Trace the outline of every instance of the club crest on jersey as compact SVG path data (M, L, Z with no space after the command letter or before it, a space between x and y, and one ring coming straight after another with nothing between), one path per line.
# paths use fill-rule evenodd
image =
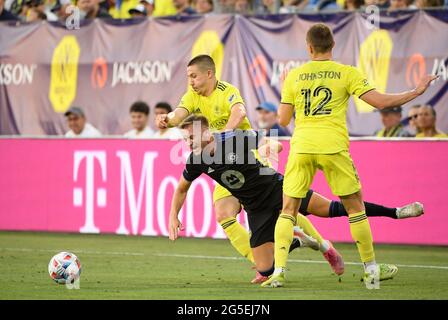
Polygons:
M233 170L228 170L221 174L221 181L230 189L240 189L245 183L245 178L243 174L241 172Z
M235 94L233 94L228 98L228 102L231 103L235 98Z
M214 107L214 111L215 115L219 115L220 114L220 110L218 105L215 105Z

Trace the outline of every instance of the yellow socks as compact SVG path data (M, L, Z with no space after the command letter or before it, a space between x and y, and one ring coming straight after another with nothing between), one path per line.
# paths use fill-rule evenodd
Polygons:
M302 228L304 232L308 235L312 237L320 244L322 244L324 240L320 234L315 228L309 219L301 214L297 214L297 225Z
M237 221L235 217L231 217L224 220L220 222L220 224L224 230L232 245L239 253L253 263L254 263L254 259L250 245L250 238L247 230Z
M293 216L285 214L280 214L275 227L275 268L285 268L288 259L289 249L293 239L293 229L296 224L296 220Z
M361 259L363 263L375 261L375 256L373 246L373 241L369 222L364 211L358 213L350 215L349 216L350 229L352 237L356 243Z

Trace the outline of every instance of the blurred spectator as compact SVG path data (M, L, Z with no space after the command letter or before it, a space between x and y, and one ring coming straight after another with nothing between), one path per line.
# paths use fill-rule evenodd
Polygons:
M381 9L386 9L390 7L390 0L377 0L377 4L376 5Z
M131 18L146 18L147 16L147 11L144 5L142 4L138 4L136 7L129 10L129 14L131 15Z
M128 12L132 9L136 8L137 6L140 2L140 0L105 0L99 4L101 9L108 12L114 19L127 19L132 18L132 15Z
M408 117L410 132L414 134L415 135L419 133L420 133L420 129L418 127L417 122L418 114L418 110L420 107L420 105L413 105L409 111L408 112Z
M304 8L308 6L309 1L307 0L283 0L283 4L279 10L280 15L281 14L294 13L300 10L304 10Z
M39 9L34 7L33 7L28 10L28 11L26 19L26 22L30 22L47 20L47 17L45 13Z
M114 4L115 4L116 0L98 0L99 6L101 8L105 10L105 11L109 11ZM122 3L128 2L128 0L122 0ZM72 0L76 3L77 0Z
M177 11L174 5L173 0L156 0L155 6L153 14L154 17L175 15Z
M49 10L56 15L59 20L63 21L67 19L71 14L70 12L67 12L67 8L72 4L70 0L57 0L53 7Z
M31 8L39 8L42 12L45 8L43 0L18 0L11 4L13 6L16 13L18 19L23 22L27 21L28 14Z
M87 122L85 115L82 109L78 107L72 107L64 114L67 119L68 125L70 129L64 136L72 138L76 137L83 138L91 138L100 137L101 133L97 129Z
M277 109L276 105L270 102L263 102L256 108L257 112L257 121L259 129L264 130L266 136L274 135L281 136L290 136L289 131L285 128L280 126L277 122ZM279 130L275 133L270 130Z
M444 5L443 0L416 0L415 3L416 8L420 9L434 7L441 7Z
M77 2L77 6L80 10L80 18L83 19L104 18L112 18L112 16L103 8L101 8L99 4L101 2L98 0L78 0Z
M152 16L155 9L155 4L154 0L140 0L140 4L144 5L147 13L147 16Z
M258 14L274 14L276 9L275 3L276 5L276 0L262 0L262 3L255 9L255 13Z
M234 13L246 15L247 14L251 14L252 10L251 9L251 0L236 0L235 2Z
M408 131L407 132L401 122L402 114L402 109L400 105L396 107L388 108L380 110L382 122L384 126L384 128L377 132L376 135L378 137L413 137Z
M179 15L189 15L196 14L196 11L192 8L191 8L189 4L189 0L173 0L174 7L176 8L176 14Z
M214 8L213 0L195 0L193 3L195 11L199 14L205 14L213 12Z
M150 111L149 105L142 101L137 101L131 105L130 110L131 121L133 129L124 134L125 137L130 138L149 138L154 135L154 131L148 127L148 123Z
M364 4L364 0L345 0L343 8L345 10L351 11L355 11L361 9Z
M297 6L301 9L303 6L303 10L308 12L313 11L334 11L339 9L340 10L341 9L337 3L336 4L336 0L305 0Z
M390 4L390 1L388 0L364 0L364 4L363 6L364 8L370 6L370 5L374 5L378 7L380 10L389 8Z
M8 11L4 8L5 2L5 0L0 0L0 21L6 21L10 20L11 21L17 21L18 19L17 17L10 12Z
M234 13L235 9L235 0L218 0L219 3L218 10L214 10L218 13Z
M408 9L409 2L408 4L408 1L410 0L390 0L390 5L388 9L388 11L400 10L404 10Z
M183 139L181 131L177 128L167 128L165 129L160 129L154 133L153 137L155 138L162 139ZM171 105L165 102L160 102L155 105L155 117L156 117L161 114L167 114L172 111L172 109Z
M421 132L416 135L417 138L423 138L430 137L441 138L448 137L446 134L441 132L436 129L436 112L432 106L428 105L422 105L418 110L418 116L417 121L419 129L420 127Z

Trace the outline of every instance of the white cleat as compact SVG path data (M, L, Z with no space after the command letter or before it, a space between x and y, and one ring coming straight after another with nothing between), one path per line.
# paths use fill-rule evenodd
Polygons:
M363 281L366 286L366 288L370 290L375 289L380 289L380 269L378 265L374 265L376 266L373 266L367 270L365 272L363 279Z
M414 202L403 207L399 208L396 209L396 214L398 219L401 219L413 217L417 217L423 214L424 213L424 209L422 204L418 202Z
M296 238L300 240L301 246L299 247L308 247L314 250L319 250L320 246L320 244L312 237L306 234L300 227L296 226L294 228L294 238Z

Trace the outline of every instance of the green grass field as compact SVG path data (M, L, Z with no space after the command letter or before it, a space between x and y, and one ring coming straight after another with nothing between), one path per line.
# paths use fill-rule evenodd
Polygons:
M360 281L362 270L361 265L349 263L359 261L355 246L351 244L335 244L346 260L346 273L340 278L333 274L320 253L307 249L295 250L290 257L287 287L274 289L263 288L249 283L254 275L249 263L239 257L226 240L193 239L183 238L172 244L167 238L114 236L110 235L90 235L0 232L0 299L283 299L448 299L448 248L440 247L376 245L377 261L399 264L399 273L395 279L381 283L381 290L367 291ZM51 257L60 251L71 251L80 257L83 267L80 290L68 290L65 286L54 283L48 275L47 266Z

